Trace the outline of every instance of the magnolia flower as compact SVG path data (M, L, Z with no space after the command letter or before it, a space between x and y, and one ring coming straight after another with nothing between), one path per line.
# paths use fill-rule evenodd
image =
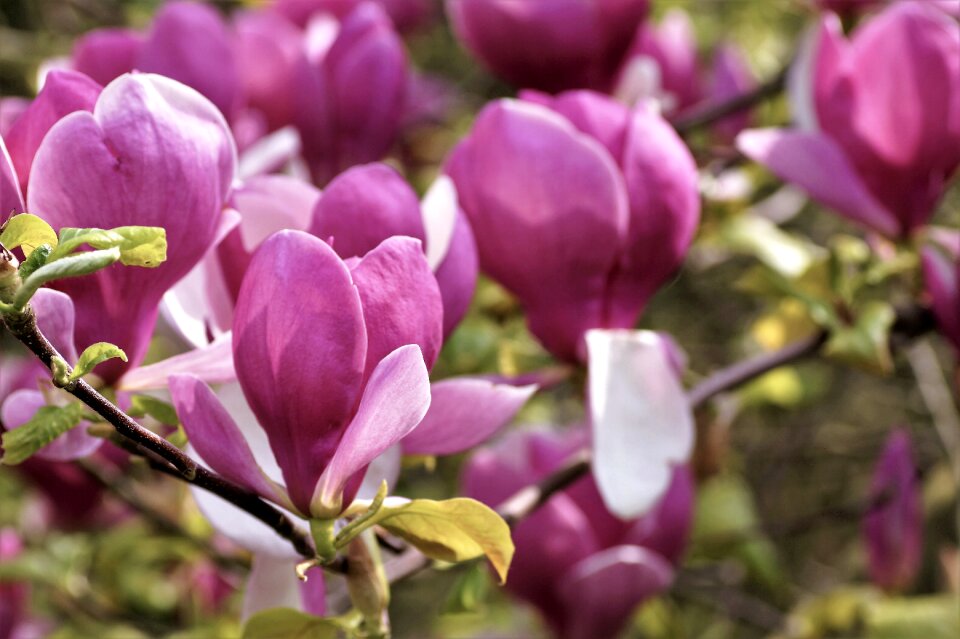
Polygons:
M696 166L687 148L663 118L642 107L631 110L599 94L584 91L561 94L555 98L540 94L527 94L525 100L499 100L485 107L469 135L456 147L445 169L456 185L459 201L475 233L481 269L520 299L531 331L555 356L568 360L585 359L583 333L590 328L632 328L646 302L681 263L700 218Z
M311 21L306 31L306 54L300 58L293 72L293 122L301 136L304 155L318 184L324 184L341 171L353 165L380 159L392 146L399 132L409 78L408 62L402 43L382 9L375 4L364 3L340 21L322 13Z
M898 2L857 28L849 41L844 37L838 17L827 13L812 34L792 77L793 107L799 129L762 129L743 132L737 140L740 150L784 179L806 190L811 197L849 219L889 237L905 237L928 222L960 160L960 33L955 22L936 9L919 2Z
M756 84L740 50L731 43L720 43L713 52L711 68L707 69L699 65L696 38L689 14L679 9L671 9L657 26L647 21L640 26L621 67L613 93L617 98L631 104L650 99L670 118L680 117L694 108L703 108L712 103L723 102L748 91ZM712 126L714 133L723 140L731 140L746 126L750 114L745 111L721 120Z
M594 478L590 474L551 498L547 503L515 527L513 537L517 550L506 589L537 607L558 637L569 639L615 636L638 605L670 586L675 568L685 549L692 516L693 481L687 468L677 467L668 490L648 514L626 522L617 518L604 509ZM563 435L537 432L517 433L504 439L494 447L477 451L468 462L463 481L465 493L495 507L524 487L531 485L562 466L567 458L586 442L585 432L577 430Z
M863 523L863 532L868 554L870 576L875 584L887 589L902 590L911 584L919 571L922 559L923 541L922 531L923 519L920 486L907 432L901 429L891 433L877 463L870 491L870 506Z
M638 25L645 17L648 9L648 0L488 0L481 2L469 0L446 0L446 9L455 32L462 44L496 74L518 86L553 91L581 88L604 90L608 88Z
M132 225L165 227L168 245L168 261L154 269L126 268L119 264L89 276L60 281L56 286L69 294L77 308L75 340L82 347L100 341L115 343L126 351L132 367L142 359L154 326L159 302L166 290L188 273L210 247L223 220L222 211L235 176L236 152L227 124L215 107L198 93L168 78L147 74L124 75L102 89L76 72L52 72L41 94L17 120L10 132L12 164L0 161L3 206L22 210L20 197L9 184L23 183L26 193L26 208L54 227L109 228ZM114 359L100 366L96 372L110 384L128 367ZM29 177L18 177L16 167L29 167ZM77 105L78 101L91 103L89 109Z
M921 253L923 272L926 287L940 331L960 353L960 232L947 232L942 234L942 242L924 246Z
M274 11L301 25L307 24L312 16L321 13L326 13L341 19L365 0L276 0L269 7ZM401 31L411 30L423 24L431 13L430 0L371 0L382 6L397 29Z

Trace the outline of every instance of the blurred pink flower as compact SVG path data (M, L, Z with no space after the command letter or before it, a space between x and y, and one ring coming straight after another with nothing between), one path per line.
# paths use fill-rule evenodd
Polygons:
M668 588L686 546L692 516L693 480L686 467L677 467L668 491L648 514L628 522L615 517L606 510L591 474L554 496L542 507L515 527L513 535L516 551L506 589L537 607L558 637L574 639L615 636L638 605ZM532 484L559 468L572 453L587 443L587 432L576 430L562 435L542 432L513 433L493 447L477 451L468 462L463 479L464 492L494 508L521 489Z
M919 2L896 3L857 28L849 41L844 36L837 16L825 14L794 71L792 82L794 115L801 128L746 130L737 140L741 151L787 181L805 189L811 197L844 216L889 237L905 237L928 222L960 161L960 28L939 10Z

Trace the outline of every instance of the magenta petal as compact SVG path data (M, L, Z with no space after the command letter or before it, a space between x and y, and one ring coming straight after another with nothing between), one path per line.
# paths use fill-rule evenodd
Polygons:
M338 444L360 398L367 347L367 338L360 298L346 265L325 242L301 231L282 231L268 238L253 257L238 298L233 328L234 362L240 384L260 424L267 433L294 504L307 513L314 486Z
M77 111L92 111L101 91L101 86L83 74L71 71L60 70L50 72L47 76L43 87L28 108L20 115L11 128L6 138L8 149L21 184L22 192L27 193L27 187L34 158L42 141L51 127L68 114Z
M945 239L953 244L949 251L943 252L932 246L924 247L921 254L925 285L932 302L932 306L940 331L954 346L960 353L960 232L949 234Z
M18 213L24 212L25 208L17 175L6 147L4 140L0 136L0 221L5 222L8 217Z
M673 569L664 559L655 553L638 546L617 546L594 554L575 565L563 577L559 587L567 615L563 630L565 639L587 639L616 636L638 605L669 587L673 579Z
M299 558L279 557L257 551L253 556L252 565L245 587L242 609L241 619L246 620L256 613L275 608L290 608L296 610L302 605L300 583L294 575L294 569Z
M418 344L428 368L432 367L439 353L442 342L442 304L436 280L429 268L419 241L408 237L392 237L384 241L351 268L351 275L360 295L368 341L365 371L365 378L369 376L382 359L399 347L406 344Z
M345 505L343 491L348 482L355 474L360 472L378 456L413 430L426 414L430 404L430 385L427 371L420 349L415 345L410 344L397 349L382 360L371 375L354 418L346 430L329 464L318 481L309 512L318 517L334 517Z
M320 198L321 194L318 189L305 181L284 175L259 175L246 180L243 185L232 193L231 200L233 207L240 213L241 219L239 230L244 249L251 253L271 234L284 229L305 230L309 225L312 213Z
M619 170L605 147L577 130L566 120L542 106L520 101L500 100L485 107L471 133L456 149L446 169L456 184L460 204L468 217L475 236L482 270L519 297L527 310L531 331L558 357L574 360L579 356L583 330L606 324L605 294L628 223L626 192Z
M59 121L45 137L35 157L28 196L28 209L39 212L52 227L88 227L111 228L127 225L161 226L167 230L168 260L161 266L151 269L116 266L88 277L64 280L60 287L71 295L78 310L77 342L84 345L103 340L114 343L127 351L131 366L139 362L145 351L163 293L191 270L211 246L221 220L223 205L234 178L236 157L231 135L222 115L204 98L187 87L161 76L139 74L122 76L104 89L92 113L76 112ZM102 374L113 382L125 366L105 363Z
M446 380L432 384L430 409L418 427L403 440L403 449L406 454L446 455L466 450L483 442L511 420L536 390L536 386L515 387L479 379L462 378Z
M413 190L395 170L384 164L369 164L352 168L337 177L327 186L314 209L308 231L321 239L330 241L335 251L343 258L361 256L371 251L387 238L399 235L425 240L425 233L419 202Z
M161 8L154 19L137 61L137 70L164 75L192 87L208 98L224 114L230 118L238 105L240 84L231 37L224 22L215 9L197 2L169 2Z
M79 37L73 47L72 56L73 69L85 74L101 85L105 85L121 75L134 70L137 65L137 61L144 39L140 33L129 29L117 28L106 28L93 31Z
M888 235L897 235L899 227L897 220L871 195L840 147L830 139L820 135L774 129L755 129L742 132L737 139L737 146L745 155L764 165L779 177L804 189L811 197L851 219Z
M59 436L36 453L37 457L52 461L68 461L81 458L93 453L102 445L103 439L89 435L85 432L90 423L83 421L69 431ZM46 405L46 400L41 392L34 390L17 390L10 394L3 402L0 418L7 429L11 430L22 426L33 417L37 410Z
M921 566L923 547L923 518L921 489L907 431L900 429L891 433L876 466L870 492L870 507L863 522L863 532L867 548L870 574L875 584L891 590L904 590L914 581Z
M30 301L35 313L38 327L50 341L54 348L71 364L77 361L78 356L74 341L75 319L75 311L73 303L69 296L61 292L50 289L41 288Z
M277 500L277 489L266 477L257 464L247 443L236 424L208 386L194 375L180 375L170 376L169 385L172 400L189 438L191 445L210 466L225 477L268 499Z
M160 389L168 387L168 381L171 376L187 374L209 384L228 382L237 379L233 364L232 345L231 336L227 334L211 344L165 359L150 365L132 369L119 380L117 388L128 392Z

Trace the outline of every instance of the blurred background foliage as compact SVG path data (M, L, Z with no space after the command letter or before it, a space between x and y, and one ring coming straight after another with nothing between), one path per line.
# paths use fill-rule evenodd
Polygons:
M946 451L932 416L944 407L931 406L917 385L918 373L954 369L950 351L938 336L930 336L894 354L892 370L881 376L818 358L775 370L700 412L695 463L699 484L694 537L675 589L639 609L628 636L656 638L847 637L949 639L958 636L957 486ZM239 586L250 561L243 551L215 538L181 483L159 477L135 460L123 479L101 497L117 511L110 525L74 529L45 527L31 482L8 468L0 468L0 527L13 526L25 534L26 554L0 568L0 580L25 579L32 583L32 606L39 617L52 620L53 637L238 637ZM785 256L817 261L828 250L851 256L863 247L851 226L788 193L779 195L791 210L774 225L743 226L753 204L778 191L780 184L757 168L746 169L761 184L749 200L706 200L700 233L683 271L656 296L643 317L642 327L669 331L689 356L689 384L739 359L779 347L814 330L797 299L756 288L757 269L783 269ZM921 576L910 592L891 597L868 585L860 527L873 465L890 430L905 425L912 437L924 487L925 555ZM534 613L500 593L482 564L424 573L394 586L391 615L397 637L537 637L543 633ZM69 52L74 38L95 26L147 25L159 2L100 0L0 0L0 95L33 95L38 65ZM407 39L417 68L444 77L460 89L460 101L450 121L409 131L397 152L411 181L422 190L486 99L510 94L512 90L483 71L458 47L443 19ZM789 60L813 11L804 0L653 0L654 17L675 6L690 11L704 55L723 38L742 46L758 78L771 78ZM517 374L552 363L527 332L518 306L502 289L484 279L479 286L471 313L448 343L435 370L435 377L479 371ZM456 495L462 456L432 460L409 460L398 494L440 498ZM577 375L536 397L517 421L521 424L573 424L582 419L582 376ZM867 295L901 304L920 295L915 267L881 283ZM736 162L735 153L695 134L688 140L708 177L716 166ZM754 121L777 125L790 119L783 97L757 108ZM960 226L960 193L954 185L934 223ZM149 512L140 515L123 505L132 499ZM153 351L157 358L167 349L161 335ZM244 3L215 2L226 12Z

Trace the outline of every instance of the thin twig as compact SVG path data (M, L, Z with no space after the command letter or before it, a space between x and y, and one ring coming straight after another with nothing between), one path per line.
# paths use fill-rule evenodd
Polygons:
M313 557L315 553L309 537L278 509L272 506L250 491L199 465L185 453L169 442L139 424L83 380L79 380L63 388L76 397L114 427L119 434L135 445L137 454L147 454L152 465L184 480L219 496L255 517L273 529L283 538L291 542L297 552L305 557ZM6 314L3 319L8 330L50 369L54 358L61 357L38 328L33 311L28 307L22 314Z
M790 65L788 63L775 76L751 90L722 102L705 104L701 107L692 109L690 113L674 120L674 127L679 134L684 135L755 106L781 93L785 87Z

